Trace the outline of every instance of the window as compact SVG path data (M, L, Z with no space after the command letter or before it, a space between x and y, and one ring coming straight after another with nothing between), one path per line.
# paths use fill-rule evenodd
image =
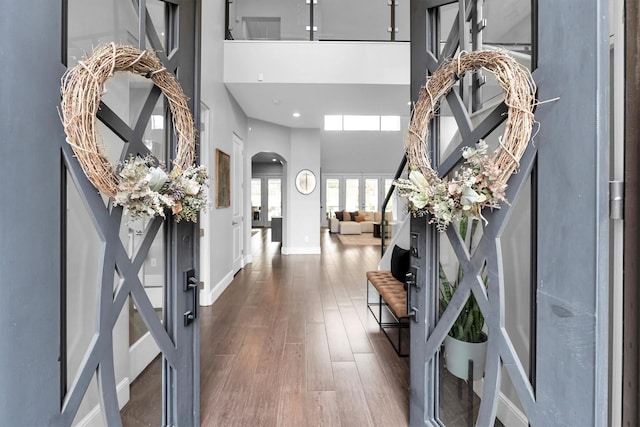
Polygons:
M393 179L385 179L385 198L393 184ZM392 210L393 206L393 201L395 197L391 197L388 202L386 210L388 211Z
M400 131L400 116L380 116L380 131Z
M360 178L347 178L345 181L345 191L346 189L345 198L345 209L348 211L355 211L359 209L359 188Z
M357 115L324 115L324 131L400 131L400 116Z
M338 115L325 115L324 120L324 130L329 131L338 131L342 130L342 116Z
M327 219L333 217L335 212L339 210L340 200L340 180L336 178L326 179L325 190L325 196L326 200L325 205Z
M274 216L281 216L282 212L281 183L281 178L272 178L268 180L267 184L268 190L268 221L271 221Z
M350 212L357 211L377 212L381 209L383 201L387 193L392 186L393 179L383 176L359 176L349 175L343 176L335 175L323 176L323 198L325 213L327 218L333 217L336 211L345 210ZM387 205L387 211L392 211L394 196Z
M353 115L349 116L345 115L343 118L343 131L376 131L380 130L380 116L375 116Z
M252 178L251 183L251 196L252 218L253 221L260 221L260 216L262 201L262 178Z
M364 187L365 195L364 193L365 198L364 202L365 210L374 212L379 209L378 202L378 178L366 178L365 181L365 189Z

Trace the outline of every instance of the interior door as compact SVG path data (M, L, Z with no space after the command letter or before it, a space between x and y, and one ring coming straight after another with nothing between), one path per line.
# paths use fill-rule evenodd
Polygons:
M197 230L194 224L159 218L135 220L98 193L87 179L69 146L64 143L62 150L65 173L66 214L63 219L65 232L63 236L67 262L64 267L63 338L63 401L55 425L122 425L124 415L127 423L140 422L120 411L134 395L130 394L130 383L160 354L156 366L163 376L156 388L146 391L157 396L156 425L198 425L199 419L198 321L193 321L197 314ZM66 66L73 67L98 44L111 42L132 45L142 50L151 49L156 53L166 69L175 74L187 98L196 124L199 120L196 74L198 57L195 45L198 23L196 19L196 1L153 1L139 2L71 0L65 3L66 43L64 47ZM97 120L97 131L109 159L114 165L131 155L150 156L170 165L176 149L176 139L167 102L151 80L125 73L117 73L106 82Z
M234 196L232 202L232 210L233 260L233 268L234 274L240 270L244 265L244 204L245 200L244 179L244 155L243 142L235 133L233 136L233 146L232 187Z

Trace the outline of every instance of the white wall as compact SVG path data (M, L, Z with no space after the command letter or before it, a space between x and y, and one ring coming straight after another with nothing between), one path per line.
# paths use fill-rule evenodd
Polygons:
M278 153L284 160L282 176L283 182L283 235L282 254L320 253L320 197L319 184L314 192L306 196L299 193L295 188L294 182L295 174L302 169L309 169L316 173L319 183L320 171L320 131L316 129L294 129L254 119L249 119L249 130L246 157L249 161L252 156L261 152ZM247 168L246 176L248 181L250 175L250 168Z
M321 165L323 174L369 173L382 175L389 174L393 176L402 159L404 152L404 144L405 130L408 124L408 118L401 118L401 131L395 132L357 132L353 131L337 132L321 131L322 146L321 151Z
M224 2L204 1L202 5L202 22L207 24L202 26L201 67L201 101L209 107L209 124L208 141L201 141L202 144L208 144L208 159L202 159L202 163L206 164L212 178L210 182L211 186L210 199L214 202L208 216L208 229L212 236L208 262L210 271L209 284L205 280L203 295L203 303L211 303L232 280L232 255L229 244L232 240L232 208L215 209L215 153L217 148L231 155L233 151L233 133L247 143L247 119L245 114L228 92L222 81L223 69L223 48L225 15ZM248 239L245 235L244 247L247 248Z
M320 158L321 154L320 143L320 129L291 129L291 145L290 178L286 181L289 188L288 192L290 196L285 223L285 227L288 231L288 238L282 249L283 253L320 253ZM301 169L309 169L315 174L317 181L316 187L312 193L305 195L298 192L295 186L295 176Z
M324 42L320 43L287 41L268 42L264 41L233 41L226 43L224 61L224 81L228 83L255 83L258 75L262 74L265 83L282 83L293 84L298 83L319 84L394 85L407 86L410 77L409 43L369 42L352 43L336 42Z

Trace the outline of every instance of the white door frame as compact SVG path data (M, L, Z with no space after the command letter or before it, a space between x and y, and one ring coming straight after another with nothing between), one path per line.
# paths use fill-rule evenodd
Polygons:
M233 197L231 202L232 212L232 266L233 274L237 273L245 264L244 249L244 237L245 233L244 224L245 195L244 184L244 142L237 134L233 133L233 138L232 175L232 181L231 185Z
M209 305L213 303L211 300L212 286L210 262L211 256L211 235L212 231L211 222L211 215L208 211L200 213L200 228L199 232L200 240L200 305ZM210 154L209 136L210 120L210 110L208 106L201 102L200 107L201 108L199 132L200 163L204 165L211 175L215 169L213 158ZM213 196L213 191L210 191L210 203Z

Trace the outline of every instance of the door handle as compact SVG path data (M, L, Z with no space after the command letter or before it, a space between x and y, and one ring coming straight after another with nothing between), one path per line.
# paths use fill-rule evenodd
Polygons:
M183 291L186 292L192 291L192 308L184 313L184 325L185 327L192 323L198 317L199 307L199 282L195 275L195 269L189 269L183 273Z
M238 225L238 222L234 221L232 221L232 226Z
M407 316L410 318L416 323L418 323L419 310L413 305L411 296L413 292L412 291L412 287L419 291L419 287L417 284L415 274L412 270L406 274L404 287L407 292L407 308L406 306Z

